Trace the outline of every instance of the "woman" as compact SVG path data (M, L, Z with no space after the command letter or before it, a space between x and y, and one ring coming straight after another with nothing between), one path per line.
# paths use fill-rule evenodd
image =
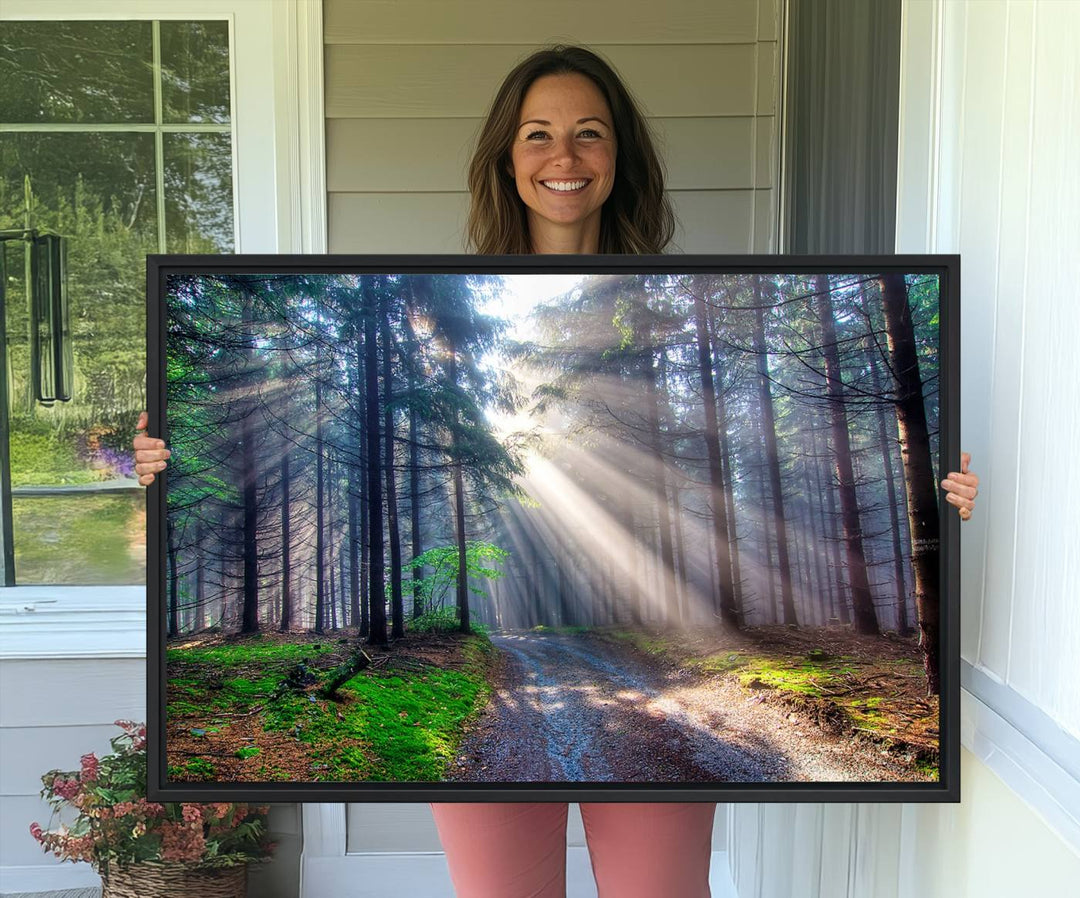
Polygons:
M508 75L493 101L468 173L471 204L467 232L471 248L483 254L528 253L662 253L674 232L674 219L663 188L663 174L644 117L614 71L594 53L579 47L559 47L534 53ZM463 898L561 898L565 893L566 802L431 804L457 894ZM707 897L714 803L581 803L581 812L600 898L653 898L664 895L694 898ZM169 456L162 441L139 435L134 442L140 484L150 484ZM949 501L970 517L979 478L968 472L965 453L960 469L943 482ZM137 425L141 431L148 423L144 412Z

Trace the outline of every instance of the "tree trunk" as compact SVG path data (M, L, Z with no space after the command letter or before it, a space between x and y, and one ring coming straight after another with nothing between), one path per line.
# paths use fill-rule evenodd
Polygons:
M815 276L818 314L821 327L836 466L846 551L846 562L851 588L856 630L866 635L879 635L880 631L869 585L861 529L860 513L857 500L846 411L844 405L843 386L833 308L827 274Z
M420 494L420 468L419 449L420 429L419 416L416 408L415 395L417 387L413 365L405 365L408 372L408 388L410 393L409 420L409 451L410 515L411 533L410 548L412 557L416 558L423 553L422 542ZM420 583L424 575L424 570L415 566L412 570L413 590L413 617L419 617L426 610L423 605ZM403 320L408 345L414 348L417 344L407 313Z
M456 586L456 602L459 615L459 630L464 633L471 633L469 604L466 531L465 524L465 503L462 464L459 455L457 433L453 436L454 456L452 464L455 518L455 534L458 551L458 572ZM449 376L452 387L457 388L457 370L456 349L451 346L449 354Z
M280 631L285 632L290 630L292 622L291 571L291 540L290 471L289 454L287 446L283 452L281 463L282 499L281 510L282 572Z
M200 632L206 629L205 594L205 563L199 563L196 567L195 606L195 631ZM199 557L203 559L202 550L204 543L204 526L201 516L196 524L196 541Z
M259 630L258 614L257 495L257 476L254 446L254 424L255 402L249 395L245 401L246 408L241 421L241 454L243 469L243 551L244 565L243 598L241 633L253 633ZM250 367L254 354L254 332L252 299L251 294L245 291L242 314L244 325L245 357Z
M395 435L394 412L392 407L393 385L392 363L393 359L393 344L389 319L389 300L382 313L383 367L383 389L385 405L384 418L384 467L386 483L387 509L387 519L390 547L390 564L392 639L404 638L404 617L401 578L402 562L398 516L394 450Z
M327 546L329 574L329 595L328 606L331 631L337 630L336 583L334 552L337 545L334 530L334 478L335 468L332 458L327 458L327 464L327 538L326 542Z
M929 695L940 692L939 653L940 600L939 585L940 531L937 495L915 338L906 285L901 274L882 275L881 284L889 347L895 384L897 419L907 492L912 549L911 553L915 584L915 598Z
M707 325L708 314L703 295L704 284L699 281L694 292L694 299L699 370L701 379L705 418L705 440L709 464L710 492L713 527L713 541L718 573L717 593L714 597L714 610L719 613L724 624L735 629L740 626L740 616L734 600L733 576L728 548L727 516L716 408L716 396L712 368L712 354Z
M763 610L766 622L776 623L779 617L776 611L775 597L775 567L773 563L772 546L768 524L766 483L767 477L767 465L764 444L764 434L761 422L760 395L759 396L759 414L755 420L755 435L758 458L757 473L759 500L759 511L758 515L764 546L764 567L767 572L767 613Z
M724 489L727 514L727 532L732 574L733 600L741 619L745 618L745 609L742 592L742 579L739 552L735 502L734 497L734 483L732 455L728 433L726 400L724 388L715 389L715 383L723 384L723 374L722 357L720 353L712 352L713 362L714 385L717 401L717 422ZM715 313L709 317L711 327L709 333L711 344L716 346L718 338L718 326Z
M386 626L382 478L380 457L379 386L377 329L378 303L370 283L371 278L367 278L368 289L364 299L365 363L367 437L368 534L370 543L369 570L369 594L370 602L368 643L386 645L388 641Z
M875 411L887 493L892 539L892 551L894 562L894 582L896 587L897 605L897 620L896 625L898 634L905 637L910 635L910 628L907 618L907 591L901 537L901 530L891 447L884 408L879 404ZM865 356L871 372L874 392L883 398L885 394L877 359L873 357L871 349L867 346Z
M174 638L179 635L177 552L175 542L174 528L171 523L167 523L167 561L169 568L169 590L167 634L169 638Z
M317 372L315 384L316 446L316 590L314 632L322 634L325 628L324 563L325 545L324 532L324 493L325 485L323 424L322 420L321 365L317 365Z
M671 612L675 602L674 560L671 530L671 524L667 493L665 465L662 452L662 438L659 419L659 407L653 353L651 349L643 353L642 360L646 389L648 423L653 461L653 481L658 520L661 555L660 584L660 605L665 620Z
M768 368L768 353L765 338L763 300L761 285L761 275L754 275L754 304L755 310L754 349L756 356L758 375L758 385L766 454L772 495L772 518L776 540L781 593L782 620L785 625L798 626L798 619L793 600L792 581L782 484L774 414Z
M360 592L360 612L359 637L366 640L370 631L370 610L369 593L370 559L368 475L368 456L367 441L362 434L359 440L360 464L360 497L358 510L360 529L360 559L359 570ZM367 411L366 390L358 386L359 416L366 430ZM362 341L358 336L357 347L357 367L359 379L363 380L366 368L364 364L365 353L362 345Z

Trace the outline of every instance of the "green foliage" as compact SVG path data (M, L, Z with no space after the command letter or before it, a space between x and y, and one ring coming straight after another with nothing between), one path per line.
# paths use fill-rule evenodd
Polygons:
M94 482L99 479L78 457L72 444L60 442L55 431L36 428L37 432L32 431L28 425L32 419L25 421L12 420L10 450L12 486L51 484L74 484Z
M406 579L402 583L402 593L414 595L426 608L435 609L442 607L449 591L456 586L460 567L458 549L455 544L430 549L415 557L406 565L406 569L433 569L429 575L419 580ZM509 552L493 544L480 541L468 541L466 545L466 568L468 576L491 580L503 577L503 572L492 565L501 563L509 556ZM479 596L486 596L485 590L470 586L470 593Z
M406 622L407 629L415 633L438 632L451 632L459 628L460 618L456 607L440 607L428 611L414 618L410 618Z
M430 632L441 632L446 633L458 631L460 627L460 615L456 607L437 607L414 618L406 619L406 627L408 631L417 633ZM487 636L490 628L474 620L470 620L470 632L478 635Z

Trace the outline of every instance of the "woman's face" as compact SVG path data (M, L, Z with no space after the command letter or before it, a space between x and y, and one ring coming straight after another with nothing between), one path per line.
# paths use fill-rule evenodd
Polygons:
M600 89L588 78L579 74L559 74L540 77L529 88L522 103L511 151L511 165L518 192L527 209L530 237L535 247L552 239L563 245L577 241L578 247L571 246L565 251L596 252L596 245L580 246L582 240L598 244L601 209L611 192L615 175L616 143L612 115Z

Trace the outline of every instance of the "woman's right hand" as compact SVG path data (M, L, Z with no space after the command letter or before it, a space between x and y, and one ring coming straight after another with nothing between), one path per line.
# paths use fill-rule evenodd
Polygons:
M144 410L140 415L136 426L137 434L133 440L133 445L135 461L135 470L140 484L146 486L154 481L156 473L166 468L166 461L171 455L163 440L150 437L145 434L148 424L148 414Z

